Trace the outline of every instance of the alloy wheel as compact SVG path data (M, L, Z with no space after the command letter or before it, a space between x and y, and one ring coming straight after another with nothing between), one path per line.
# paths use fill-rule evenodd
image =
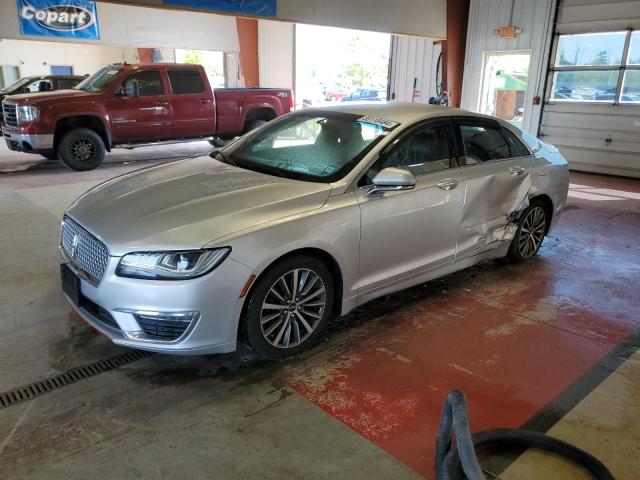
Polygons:
M75 140L71 145L70 148L71 157L77 162L86 163L93 159L96 153L96 149L92 142L83 138Z
M518 240L518 251L522 258L527 259L535 255L544 237L546 225L546 214L542 207L536 206L528 212L522 223Z
M301 344L315 331L325 311L327 299L327 294L325 286L319 275L311 269L299 268L287 272L274 282L266 295L262 305L260 321L262 335L269 344L277 348L291 348Z

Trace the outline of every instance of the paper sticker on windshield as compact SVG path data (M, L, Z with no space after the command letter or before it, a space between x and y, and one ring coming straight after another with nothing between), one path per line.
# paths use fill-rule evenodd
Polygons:
M383 118L377 117L368 116L364 116L357 120L361 122L377 125L385 129L390 130L396 127L400 123L395 121L394 121Z
M107 75L115 75L119 73L119 70L117 69L112 69L107 72Z

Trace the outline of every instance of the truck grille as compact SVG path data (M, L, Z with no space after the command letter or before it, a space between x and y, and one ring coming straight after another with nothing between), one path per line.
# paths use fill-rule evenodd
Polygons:
M67 216L63 221L61 237L61 245L73 265L89 275L90 279L95 283L99 283L105 271L109 261L109 255L107 247L100 241Z
M15 104L6 103L2 102L3 109L4 123L9 126L18 126L17 117L17 108Z

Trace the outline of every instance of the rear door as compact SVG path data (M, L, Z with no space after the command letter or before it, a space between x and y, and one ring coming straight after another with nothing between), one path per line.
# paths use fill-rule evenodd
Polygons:
M453 134L452 121L428 122L403 135L388 152L384 152L360 181L357 196L361 212L361 242L359 291L364 294L384 288L406 278L443 265L451 264L454 258L461 213L464 201L464 182L455 181L457 169L453 156ZM368 195L372 180L378 172L387 167L408 168L416 177L417 182L414 190L391 192L373 196Z
M150 142L163 140L170 137L172 122L170 106L160 72L156 68L147 70L139 70L123 78L122 83L118 85L118 89L125 86L127 81L134 80L138 82L139 88L139 97L134 97L116 95L105 102L110 119L113 139L114 143L141 142Z
M204 76L204 71L199 69L181 68L173 68L169 67L167 71L171 90L170 100L173 111L173 138L188 138L212 136L215 132L215 106L213 100L213 94L208 81Z
M456 261L464 259L495 247L510 238L509 224L513 214L526 207L531 181L531 172L533 159L529 150L510 132L496 121L474 117L456 119L456 132L459 149L463 154L460 158L459 177L466 182L465 203L459 229Z

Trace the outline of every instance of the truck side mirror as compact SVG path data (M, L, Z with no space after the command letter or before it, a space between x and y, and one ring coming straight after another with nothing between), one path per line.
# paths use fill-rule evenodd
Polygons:
M138 81L133 79L129 79L125 83L124 89L122 91L123 96L132 97L140 97L140 87Z

